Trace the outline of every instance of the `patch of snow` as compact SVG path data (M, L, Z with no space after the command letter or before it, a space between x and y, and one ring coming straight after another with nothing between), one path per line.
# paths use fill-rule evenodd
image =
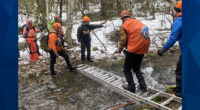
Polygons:
M113 56L113 54L117 49L118 51L118 47L116 47L116 43L110 41L108 37L109 33L110 33L115 30L119 30L120 25L122 24L122 20L119 18L113 18L112 20L108 20L104 25L106 27L95 29L94 31L103 44L105 45L107 50L106 51L100 42L93 33L92 31L91 34L91 40L92 38L91 45L91 56L95 59L101 59L107 57ZM161 38L165 37L164 38L164 43L165 43L170 34L170 30L171 25L170 22L162 22L166 20L166 17L170 18L170 20L171 22L173 19L169 17L171 16L169 15L165 15L160 13L156 13L156 17L154 20L150 19L152 17L135 17L139 20L144 24L148 26L150 30L151 45L149 50L155 50L159 49L156 47L162 47L162 43ZM73 21L74 23L72 31L72 39L74 39L78 44L77 37L77 30L78 28L81 24L81 17L78 19L76 19ZM80 51L80 46L75 46L77 47L71 48L75 51ZM89 23L91 24L99 24L103 22L104 21L96 21L94 22ZM24 38L19 36L19 38L18 42L24 42L25 40ZM97 47L99 49L96 51L92 51L93 47ZM66 27L62 25L64 33L66 31ZM40 39L41 33L38 33L37 36L38 38L39 40ZM18 24L23 24L22 21L20 21L25 19L21 19L21 20L19 20ZM45 53L41 48L40 51L42 54ZM39 45L40 47L40 43L38 39L38 46ZM67 15L64 12L63 17ZM48 55L44 55L43 57L48 57ZM166 29L164 30L159 30L161 29ZM104 52L106 53L102 53L102 51ZM165 30L168 29L170 29L169 30ZM118 37L120 36L115 36Z

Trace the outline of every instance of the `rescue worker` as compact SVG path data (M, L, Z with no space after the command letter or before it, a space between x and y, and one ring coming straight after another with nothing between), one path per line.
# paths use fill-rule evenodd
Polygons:
M148 51L150 44L149 31L148 27L135 18L131 18L131 15L129 11L127 10L123 10L120 15L123 23L120 27L120 38L119 55L119 57L121 53L124 48L127 48L123 51L125 55L125 61L123 69L123 71L125 75L126 81L128 82L128 86L127 84L123 84L122 87L127 90L131 92L135 93L136 89L132 74L131 70L136 73L136 76L138 80L140 88L143 92L146 92L147 90L147 86L144 79L143 74L144 74L140 69L142 61L144 56Z
M50 25L49 30L50 32L53 28L53 24L56 23L60 23L61 25L61 20L59 16L58 15L54 16L54 18L55 19L51 20L49 27ZM56 36L59 37L61 41L63 46L64 46L64 36L62 26L61 29L58 35Z
M43 29L40 25L40 29L37 29L37 28L33 26L32 21L31 19L27 19L26 22L26 23L23 27L23 33L24 39L25 37L28 44L30 53L30 58L32 62L37 61L39 58L40 53L39 52L39 48L37 44L37 40L36 33L41 32L39 31L43 31Z
M175 4L174 5L174 11L173 9L174 17L174 21L172 27L171 33L168 40L164 46L163 48L158 51L158 55L161 56L168 50L177 42L175 41L179 41L179 46L182 54L183 50L182 31L182 1L180 1ZM175 95L179 97L182 97L182 55L180 55L179 60L177 63L177 66L175 71L176 77L176 88L174 90Z
M52 76L56 75L54 68L54 64L56 63L56 58L60 56L59 55L63 57L65 60L68 67L70 71L73 71L75 68L72 67L68 54L65 53L64 49L60 40L58 37L59 33L61 29L61 24L59 23L55 23L54 22L52 31L50 31L48 43L48 48L51 49L50 54L50 68L51 74Z
M85 60L85 47L87 50L87 61L92 62L93 62L91 58L91 41L90 32L94 29L103 27L103 25L101 24L98 25L90 24L89 25L90 19L88 16L84 16L82 19L82 22L81 27L80 25L77 31L77 37L79 44L80 46L81 44L81 63L84 64Z
M56 23L60 23L61 25L61 22L59 21L61 21L58 15L57 15L53 17L55 18L50 21L50 24L49 27L50 25L49 30L50 32L53 28L53 24Z

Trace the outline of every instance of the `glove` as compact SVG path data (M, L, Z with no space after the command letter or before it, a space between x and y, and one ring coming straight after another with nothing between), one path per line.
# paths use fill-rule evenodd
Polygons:
M56 41L56 46L62 46L62 44L60 40L61 39L57 40Z
M127 50L125 49L124 48L123 52L126 56L127 53Z
M43 32L43 28L44 27L40 26L40 31Z
M25 34L27 36L29 32L27 30Z
M161 56L168 50L164 48L163 48L159 50L158 51L158 55Z
M60 57L59 56L58 52L56 55L56 58Z

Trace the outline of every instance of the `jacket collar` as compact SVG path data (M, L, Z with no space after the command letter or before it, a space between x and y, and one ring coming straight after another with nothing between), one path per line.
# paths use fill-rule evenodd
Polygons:
M180 12L176 14L175 19L179 18L177 17L182 17L182 12Z
M132 19L136 19L137 18L130 17L129 18L125 18L122 20L123 24L126 20Z

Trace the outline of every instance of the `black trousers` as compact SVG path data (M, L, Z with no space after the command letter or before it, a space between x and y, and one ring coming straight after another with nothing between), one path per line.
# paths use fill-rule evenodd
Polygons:
M35 40L37 49L37 53L40 55L38 43L37 45L37 39Z
M52 75L55 74L54 65L56 62L56 56L54 52L52 50L50 53L50 70ZM70 69L71 71L72 67L68 54L65 53L64 50L62 50L59 52L57 53L64 58L69 69Z
M182 55L180 55L179 60L177 63L177 66L175 71L176 77L176 87L174 93L175 91L175 95L181 97L182 95Z
M91 59L91 41L87 41L89 42L81 42L81 61L85 61L85 47L87 50L87 60L90 61Z
M141 88L146 87L147 87L147 86L144 79L143 74L145 74L141 72L140 68L142 60L143 60L144 54L137 54L126 52L125 57L124 70L125 77L128 83L128 85L131 89L135 89L135 85L132 74L131 69L136 73L136 76L140 85Z

